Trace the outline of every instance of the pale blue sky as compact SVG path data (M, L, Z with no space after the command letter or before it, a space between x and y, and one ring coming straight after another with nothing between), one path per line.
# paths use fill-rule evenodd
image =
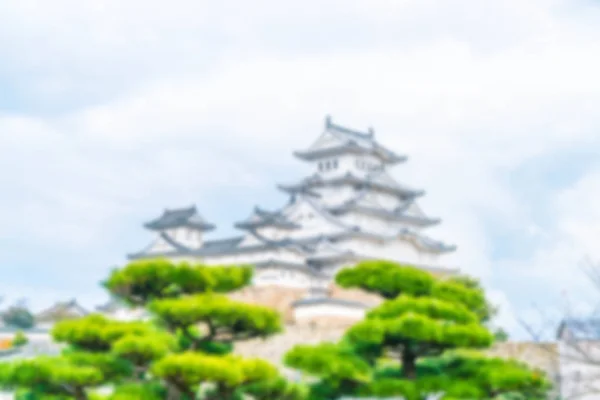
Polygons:
M295 4L266 0L244 2L107 0L101 3L60 0L56 2L4 0L0 8L0 180L3 191L0 210L0 247L2 275L0 290L10 299L26 296L37 309L52 301L77 297L89 307L106 299L97 284L114 264L123 263L124 254L142 249L151 238L140 226L165 208L197 204L203 215L220 227L214 237L233 234L233 222L245 217L255 204L275 208L287 201L274 184L298 179L308 172L290 153L309 144L320 132L325 114L332 114L336 122L359 128L374 126L380 141L411 158L393 173L401 181L428 190L422 207L445 222L431 234L460 248L447 262L481 278L504 311L499 322L517 333L514 315L531 316L532 301L556 312L564 289L574 304L598 300L576 266L583 255L599 256L596 243L600 235L600 77L600 8L595 2L556 0L508 0L493 3L473 0L389 1L308 0Z

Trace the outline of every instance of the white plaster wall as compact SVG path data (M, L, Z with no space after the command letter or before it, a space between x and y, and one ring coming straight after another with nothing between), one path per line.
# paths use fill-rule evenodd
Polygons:
M257 237L250 233L247 233L242 240L239 245L241 247L257 245L261 243L262 243Z
M600 393L591 393L590 388L600 389L600 365L593 365L593 360L600 360L600 342L596 341L590 341L586 342L580 341L574 346L561 341L559 344L559 363L561 386L560 388L561 396L566 399L571 398L577 398L577 400L596 400L600 399ZM592 362L586 361L587 356Z
M371 233L388 236L398 233L401 228L406 225L401 224L397 222L384 219L356 212L350 212L340 217L340 220L349 225L354 226L360 226L362 230Z
M272 260L279 260L289 262L303 262L305 258L290 250L277 249L275 250L250 252L237 254L233 254L229 256L206 257L204 262L208 265L227 265L252 264Z
M151 245L148 251L148 253L157 253L166 252L174 250L174 248L163 239L161 237L157 236L154 241Z
M347 185L332 187L326 187L315 189L321 196L318 201L325 207L336 206L340 205L356 196L356 192L351 186Z
M290 211L289 218L302 225L302 229L290 231L289 237L296 239L312 237L322 234L333 234L342 231L340 227L334 223L329 221L315 210L314 207L307 202L299 201Z
M323 303L321 304L310 304L297 306L294 311L294 315L296 320L325 316L338 317L359 320L363 319L365 315L366 310L356 307L352 307Z
M340 242L340 246L354 251L359 254L369 258L382 258L397 261L402 263L406 263L418 265L428 265L432 267L439 267L438 254L429 254L421 252L411 243L401 239L394 240L383 242L379 242L368 239L355 238L347 241Z

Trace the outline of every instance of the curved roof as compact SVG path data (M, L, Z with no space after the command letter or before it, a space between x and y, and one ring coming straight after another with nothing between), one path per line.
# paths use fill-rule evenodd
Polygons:
M341 214L353 211L382 218L389 220L401 221L424 227L439 224L442 220L438 218L421 217L408 215L401 211L395 210L391 211L380 208L370 207L350 203L340 206L329 208L330 211L336 214Z
M281 211L271 212L263 210L256 206L250 216L243 221L237 223L233 226L240 229L253 229L263 227L271 226L283 229L296 229L301 227L301 226L288 219Z
M336 139L336 143L329 146L318 146L319 140L307 150L294 152L295 157L305 160L315 160L321 158L345 153L366 154L371 154L376 156L382 160L385 164L394 164L403 162L407 160L406 156L397 154L378 143L375 139L374 131L371 127L367 132L362 132L339 125L333 123L330 116L327 116L325 122L325 129L321 137L325 135L331 135Z
M207 222L199 215L195 206L189 206L191 207L168 210L166 208L161 216L143 225L148 229L161 231L172 228L187 227L203 231L209 231L215 229L214 225Z
M381 191L396 195L403 198L413 198L422 196L426 193L422 190L413 189L396 182L383 171L379 171L368 175L364 177L357 176L353 173L349 172L341 176L325 179L318 174L315 174L295 184L282 184L278 185L279 189L289 193L302 193L314 188L348 184L363 188L372 189Z
M329 236L335 240L341 240L353 237L364 237L377 240L383 240L385 241L394 240L401 237L409 241L420 248L426 251L441 253L454 252L458 246L452 245L448 245L440 241L437 241L406 228L404 228L394 235L383 235L359 230L351 232L347 232L339 235L335 235Z
M264 268L270 268L290 270L304 273L311 276L316 277L322 277L323 275L317 270L305 264L301 263L295 263L272 259L252 264L255 268L261 269Z

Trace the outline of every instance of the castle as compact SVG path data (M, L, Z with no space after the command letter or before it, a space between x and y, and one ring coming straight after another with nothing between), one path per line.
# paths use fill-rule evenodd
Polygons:
M236 296L249 302L260 303L276 308L285 315L287 322L326 321L331 324L337 321L344 325L361 318L366 310L377 302L377 298L361 293L342 290L332 283L337 270L367 259L387 259L415 266L443 276L457 272L440 263L440 257L456 248L428 237L424 232L427 228L440 223L440 219L428 217L416 202L425 192L398 182L389 174L390 167L406 162L407 157L396 153L377 142L373 129L362 132L334 124L330 117L326 117L323 131L307 149L293 152L296 158L312 165L315 173L296 182L277 185L278 189L289 195L289 201L278 210L270 211L256 206L245 220L235 223L235 227L241 231L239 236L211 241L204 237L216 227L201 216L195 206L166 210L157 218L143 225L157 235L152 243L143 250L129 255L130 260L165 258L175 261L198 262L209 265L254 265L255 271L253 286Z
M146 248L127 256L131 260L159 258L212 265L251 264L255 269L253 285L233 295L240 300L262 304L278 309L286 318L286 331L267 340L257 339L236 344L236 353L264 358L280 367L284 355L293 345L336 341L341 338L348 326L363 318L364 312L379 302L378 298L360 291L344 290L334 285L333 278L339 269L356 264L359 260L386 259L415 266L439 276L455 274L459 271L442 264L443 255L455 251L455 247L428 237L425 229L440 223L440 219L428 217L416 202L425 192L397 183L388 172L391 167L406 162L407 157L395 153L376 141L374 131L360 132L335 124L327 117L322 131L313 144L305 150L293 152L297 158L312 165L315 173L295 183L278 185L279 189L289 194L289 201L279 210L267 211L256 206L245 220L234 223L241 232L239 236L215 240L204 237L216 227L203 218L195 207L165 210L159 217L143 225L157 236ZM563 356L564 346L559 344L565 331L561 330L558 343L509 342L496 344L490 351L494 355L519 359L545 370L554 381L565 380L563 375L590 370L586 365L582 366ZM58 304L37 315L38 329L27 332L34 345L31 354L53 354L58 351L49 336L48 330L56 320L79 317L88 314L75 300ZM130 310L113 301L96 309L116 319L136 319L145 317L145 310ZM15 331L0 328L0 337L11 338Z

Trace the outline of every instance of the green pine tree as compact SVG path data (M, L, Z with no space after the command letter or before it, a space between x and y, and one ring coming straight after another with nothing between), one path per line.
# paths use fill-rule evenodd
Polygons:
M515 361L485 356L479 351L492 346L495 337L485 325L495 313L477 281L463 277L436 279L429 273L415 268L384 261L368 261L340 272L335 279L339 286L346 288L357 288L380 295L384 300L380 305L368 312L366 318L350 328L339 343L328 343L315 346L298 345L286 354L285 363L290 367L300 370L316 379L311 388L312 399L336 399L342 396L377 396L381 397L402 396L408 400L421 399L428 394L443 392L445 399L490 399L508 395L521 394L530 399L543 399L550 386L542 373Z
M274 311L265 307L233 301L227 297L228 293L242 288L251 282L252 268L231 266L212 267L182 263L176 264L163 260L150 260L131 263L111 273L104 285L112 295L131 307L147 308L151 316L150 321L121 322L111 320L97 313L75 320L60 321L55 326L51 334L55 340L66 345L62 355L54 357L43 357L0 364L0 383L3 388L19 391L21 399L65 399L88 400L104 398L108 400L194 400L202 393L202 399L234 400L243 398L261 400L268 394L291 400L301 399L305 394L302 388L284 380L274 366L260 359L247 359L231 354L234 342L259 337L266 337L282 331L280 316ZM96 389L105 387L113 389L111 395L101 396Z

